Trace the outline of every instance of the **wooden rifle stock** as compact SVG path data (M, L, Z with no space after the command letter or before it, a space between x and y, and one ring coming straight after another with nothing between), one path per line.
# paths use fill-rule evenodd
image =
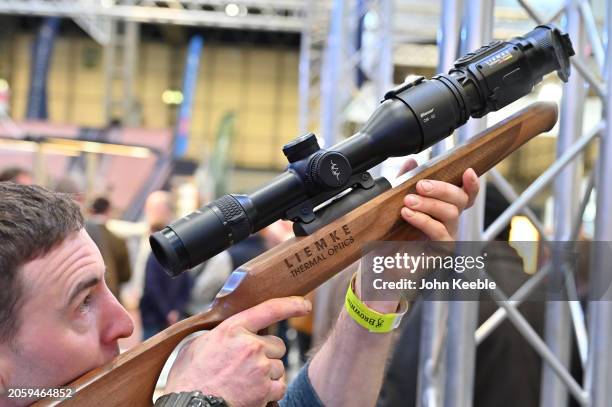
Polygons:
M557 105L552 103L535 103L474 137L467 143L455 148L411 172L409 179L366 203L309 236L292 238L247 263L234 272L228 281L232 281L215 300L209 311L178 322L150 339L120 355L108 364L87 373L67 386L76 389L74 396L61 403L67 406L150 406L155 385L161 370L171 352L182 339L194 332L213 328L225 319L236 313L272 298L306 294L361 257L361 247L364 242L382 240L415 240L421 233L401 220L399 213L403 205L403 197L408 193L415 193L417 180L435 179L461 186L463 172L471 166L479 176L486 172L519 147L535 136L552 128L557 121ZM325 258L305 268L309 256L316 257L320 251ZM41 400L38 405L55 404L54 400Z

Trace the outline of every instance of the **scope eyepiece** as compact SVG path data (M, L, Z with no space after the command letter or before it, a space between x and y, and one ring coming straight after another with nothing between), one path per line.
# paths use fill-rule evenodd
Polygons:
M495 41L458 59L448 74L439 74L428 80L422 77L387 92L383 101L358 133L324 151L320 148L313 133L307 134L287 144L282 150L290 163L286 171L249 195L226 195L153 234L150 239L153 252L165 269L173 276L193 267L279 219L300 220L305 224L313 221L312 208L322 204L351 187L353 182L371 168L392 156L402 156L419 152L448 136L471 117L477 118L503 107L530 93L543 76L556 71L561 80L567 81L570 71L569 58L575 54L569 36L552 25L540 25L524 36L505 41Z
M556 58L552 59L544 58L542 62L546 65L547 61L550 66L543 67L542 70L545 73L556 70L559 78L564 82L568 81L570 73L570 64L569 57L575 55L571 41L568 34L561 32L558 28L553 25L542 25L537 27L533 31L533 38L536 42L538 47L545 50L550 53L552 49Z

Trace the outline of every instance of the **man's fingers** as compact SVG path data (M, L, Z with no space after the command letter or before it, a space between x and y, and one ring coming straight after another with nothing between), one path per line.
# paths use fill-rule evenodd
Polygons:
M397 175L397 177L398 177L413 169L417 167L418 165L417 161L413 158L408 158L402 165Z
M286 347L282 339L278 337L271 335L265 336L260 336L261 340L263 340L265 344L264 348L266 357L273 359L279 359L283 357L286 352Z
M479 185L478 177L474 170L470 168L465 171L462 178L463 182L463 188L468 196L468 201L465 207L466 209L472 206L474 202L479 191L480 183Z
M278 359L275 359L270 361L271 362L271 366L270 373L269 375L272 380L278 380L282 378L284 374L285 371L284 366L282 361Z
M292 297L271 299L239 313L226 320L227 324L235 325L243 327L249 331L255 333L277 322L293 317L303 316L309 313L312 307L310 301L306 300L302 297Z
M446 227L440 222L434 219L428 215L420 212L414 211L408 208L404 207L401 211L402 218L425 234L429 239L436 241L453 241Z
M270 385L269 400L270 401L277 401L281 400L284 396L286 391L286 383L282 380L273 380ZM247 390L249 389L244 389Z
M417 183L417 192L421 195L441 200L456 206L461 211L467 206L469 197L467 193L461 188L449 183L435 180L422 180Z
M438 220L444 223L451 222L456 222L459 216L459 210L455 205L432 198L424 197L414 194L405 195L404 201L404 205L411 209L425 213Z

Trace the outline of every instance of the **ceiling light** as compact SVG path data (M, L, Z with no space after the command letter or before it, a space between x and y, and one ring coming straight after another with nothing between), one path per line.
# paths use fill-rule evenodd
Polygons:
M239 15L240 13L240 8L237 4L231 3L229 4L227 4L225 8L225 12L228 16L233 17L235 17Z

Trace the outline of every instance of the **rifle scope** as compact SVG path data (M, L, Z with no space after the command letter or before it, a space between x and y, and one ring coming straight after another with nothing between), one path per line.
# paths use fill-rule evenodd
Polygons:
M249 195L226 195L204 206L152 235L150 241L154 255L171 275L176 275L208 259L281 218L292 220L306 226L317 218L313 209L342 192L360 185L375 195L390 187L386 180L372 182L367 171L391 156L403 156L419 152L448 136L471 117L479 118L491 111L496 111L528 94L544 75L556 71L561 80L567 81L570 72L569 57L575 54L569 37L553 25L541 25L524 36L507 41L495 41L458 59L448 74L439 74L428 80L422 77L401 85L386 93L383 101L358 133L327 149L320 148L313 133L302 136L284 146L283 151L289 162L287 170ZM352 208L364 202L352 202Z

